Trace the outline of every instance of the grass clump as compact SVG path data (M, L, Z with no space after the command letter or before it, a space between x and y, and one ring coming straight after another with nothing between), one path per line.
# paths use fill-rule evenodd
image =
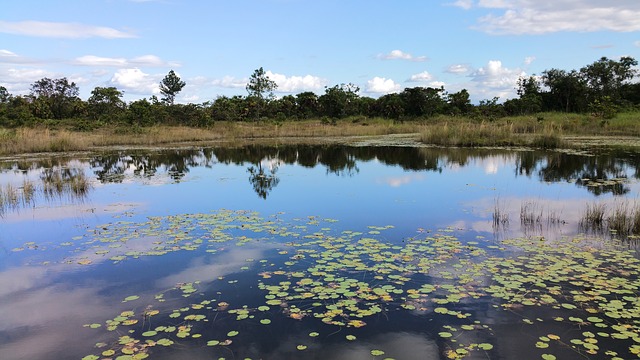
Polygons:
M536 135L531 143L532 147L544 149L556 149L566 147L566 144L559 135L551 133Z
M636 202L631 203L626 200L615 203L613 208L608 208L603 204L588 204L586 207L579 224L584 231L597 233L607 231L612 234L616 234L622 237L627 237L640 235L640 205Z
M442 146L474 147L495 146L511 146L518 145L522 143L513 132L510 126L498 126L485 123L476 124L467 122L454 124L449 123L433 125L431 126L421 134L420 139L423 143Z

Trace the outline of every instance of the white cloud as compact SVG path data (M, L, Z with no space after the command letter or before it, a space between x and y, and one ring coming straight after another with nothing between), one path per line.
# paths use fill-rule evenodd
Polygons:
M515 96L515 87L519 78L527 75L522 69L511 69L504 67L501 61L497 60L490 60L487 65L476 70L470 75L473 89L468 90L481 98L492 98L496 96L504 100Z
M238 79L237 78L230 76L226 76L221 79L216 79L211 82L214 86L225 88L245 88L248 82L248 78Z
M392 187L398 187L416 182L419 182L425 180L425 176L422 174L415 175L409 175L397 177L389 177L381 178L376 181L377 183L384 184L388 185Z
M452 5L468 10L473 7L473 0L456 0Z
M40 62L23 56L21 56L11 51L4 49L0 49L0 63L11 64L34 64ZM51 61L47 62L51 64Z
M0 49L0 58L5 57L17 57L17 54L14 53L8 50L4 49Z
M604 0L557 0L552 2L535 0L480 0L476 5L477 7L497 9L499 11L481 17L477 28L491 34L543 34L563 31L578 32L610 31L625 32L640 31L640 2L633 0L622 0L618 1Z
M0 33L4 33L29 36L55 38L69 38L78 39L96 37L111 39L122 38L131 38L136 37L134 34L107 27L96 26L77 23L43 22L44 21L22 21L18 22L0 21Z
M427 56L413 56L412 54L406 53L400 50L392 50L390 53L386 54L380 54L376 57L379 59L386 60L397 60L395 59L413 61L418 62L422 62L427 60Z
M24 95L29 93L31 84L45 77L53 78L57 75L43 69L25 68L9 68L7 69L0 67L0 85L5 86L9 92L15 95Z
M385 94L398 92L401 90L401 86L393 81L392 79L388 79L380 77L375 77L368 81L366 88L366 92L370 93L381 94Z
M469 66L468 65L460 64L455 64L450 66L449 66L446 71L446 72L454 74L465 74L470 72L471 70Z
M76 65L87 66L98 66L121 67L132 67L130 66L151 67L178 66L179 64L172 62L167 62L154 55L145 55L137 57L131 59L102 57L91 55L88 55L76 58L72 63Z
M266 74L270 80L274 81L278 85L277 92L294 93L318 90L323 88L327 84L327 80L312 75L298 76L292 76L288 77L282 74L274 73L267 71Z
M640 47L640 41L637 41L633 44L637 47Z
M534 56L530 56L525 58L524 63L525 65L529 65L535 61L536 59L536 57Z
M434 78L433 77L428 71L425 71L420 73L412 75L411 76L407 81L410 82L425 82L430 81Z
M113 85L130 93L144 95L159 94L159 83L163 75L153 75L147 74L136 68L128 68L126 69L121 69L116 72L110 80Z

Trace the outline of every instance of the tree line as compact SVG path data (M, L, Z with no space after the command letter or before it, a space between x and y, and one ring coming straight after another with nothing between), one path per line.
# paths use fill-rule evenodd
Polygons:
M534 114L544 112L588 113L603 118L612 118L619 110L640 109L640 83L633 81L637 74L637 61L631 57L623 57L617 61L604 57L578 70L548 69L540 75L520 78L515 86L518 97L500 103L498 98L483 100L476 104L471 104L469 92L465 89L453 93L447 92L444 88L422 87L405 88L402 92L389 94L376 98L359 95L360 89L352 83L325 87L323 95L308 91L280 97L273 96L278 86L266 73L262 67L254 71L246 86L247 96L219 96L215 100L197 104L174 104L175 96L187 85L172 69L159 84L161 98L154 96L126 103L123 99L124 93L114 87L95 87L86 101L79 98L79 86L65 78L54 79L44 78L33 83L28 95L13 95L0 85L0 126L11 127L38 125L52 120L73 119L78 129L87 129L110 124L126 124L136 126L149 126L157 124L199 126L208 126L217 121L277 121L319 119L331 123L338 119L350 117L381 117L399 121L424 119L437 115L462 116L490 120L505 116Z

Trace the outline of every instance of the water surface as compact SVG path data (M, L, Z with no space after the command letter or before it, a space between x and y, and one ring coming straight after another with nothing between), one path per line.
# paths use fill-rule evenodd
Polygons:
M403 359L476 358L508 359L573 358L633 358L640 352L637 252L634 237L581 225L587 204L601 204L609 209L633 206L638 193L638 160L629 154L580 155L554 152L383 147L307 146L296 146L114 151L65 157L8 159L0 163L2 192L0 212L0 353L3 359L100 358L138 359L261 358Z

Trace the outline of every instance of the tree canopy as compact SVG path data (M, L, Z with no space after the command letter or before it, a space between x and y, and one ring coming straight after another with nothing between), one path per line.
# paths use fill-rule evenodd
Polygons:
M181 80L179 76L177 76L173 70L170 70L168 74L164 77L160 84L160 91L163 95L162 100L167 103L172 105L174 104L175 96L183 89L186 84L185 82Z
M36 125L46 120L78 119L90 124L119 123L141 126L160 124L206 126L216 121L235 121L321 119L332 123L336 119L354 116L354 123L368 117L383 117L399 121L422 120L441 114L491 120L507 115L522 115L552 112L582 113L599 118L613 117L620 109L640 110L640 83L636 82L638 61L631 57L623 57L618 60L603 57L577 70L547 69L540 74L520 78L514 85L517 97L502 102L497 98L482 100L476 104L471 103L471 94L465 88L451 94L443 88L411 87L375 98L361 95L357 85L344 83L326 87L321 95L309 91L275 97L273 92L279 87L262 67L255 70L246 84L247 96L221 96L202 104L174 104L175 96L187 85L172 69L160 83L161 101L154 96L126 103L123 99L124 93L114 87L95 87L87 101L80 100L78 86L65 77L56 79L43 78L31 84L29 95L11 95L5 86L0 86L0 126Z

